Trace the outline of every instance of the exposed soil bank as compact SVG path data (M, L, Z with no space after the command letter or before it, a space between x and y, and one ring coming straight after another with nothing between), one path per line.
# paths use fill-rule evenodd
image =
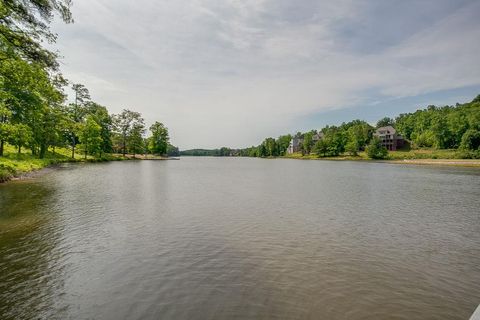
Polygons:
M404 160L391 160L386 162L398 164L404 164L425 165L431 165L454 166L476 167L480 167L480 160L462 159L406 159Z

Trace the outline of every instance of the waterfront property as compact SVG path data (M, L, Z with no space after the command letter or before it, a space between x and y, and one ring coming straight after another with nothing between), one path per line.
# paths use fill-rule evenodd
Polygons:
M302 149L304 139L303 136L296 136L291 139L291 140L289 145L287 149L287 153L290 154L296 153L301 151ZM320 140L323 139L324 135L323 132L318 132L312 136L312 143L313 145Z
M303 138L297 137L293 137L291 140L287 150L288 154L292 154L300 151L303 142Z
M390 151L394 151L403 146L404 142L404 141L403 137L399 134L397 133L396 129L391 126L384 126L386 127L382 127L378 128L374 134L375 137L379 138L381 144L385 147Z

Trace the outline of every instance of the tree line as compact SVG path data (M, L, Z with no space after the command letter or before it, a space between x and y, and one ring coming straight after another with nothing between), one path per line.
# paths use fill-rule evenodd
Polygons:
M126 109L118 114L109 114L107 108L93 101L90 97L89 90L82 84L70 84L59 71L58 54L47 49L42 45L43 41L54 43L56 37L48 26L54 15L61 17L65 23L73 22L70 10L71 0L46 0L42 1L2 0L0 4L0 156L3 156L5 143L16 146L19 154L24 147L30 149L33 155L43 158L50 147L54 152L57 147L70 147L72 159L79 151L85 156L101 157L106 153L136 154L143 153L178 155L178 149L169 144L168 128L158 121L149 127L150 136L145 139L146 129L145 122L140 113ZM65 89L69 85L75 94L74 102L68 104Z
M299 148L302 155L307 155L313 153L325 157L337 156L346 152L352 155L357 155L359 151L364 150L368 143L372 140L373 134L375 128L366 122L361 120L354 120L347 123L343 123L339 126L327 126L319 130L312 130L304 133L298 132L293 135L289 134L280 136L276 139L270 137L265 139L260 145L247 148L240 150L239 154L243 156L260 157L272 157L284 155L286 153L291 140L294 138L300 139ZM321 139L314 139L315 135L320 135Z
M195 155L237 156L256 157L275 157L285 155L292 138L300 139L299 149L302 155L314 154L320 157L333 157L345 154L356 156L361 151L365 151L370 158L379 159L386 158L388 154L387 150L374 135L375 130L380 127L389 126L396 128L397 132L402 135L406 142L405 149L429 148L436 149L452 149L461 150L464 157L480 158L480 94L470 102L453 106L447 106L439 107L431 105L424 109L420 109L412 113L402 113L394 119L387 117L379 120L374 127L365 121L359 120L345 122L338 126L333 125L325 127L319 130L314 130L292 134L282 135L275 139L271 137L265 139L261 144L241 149L221 148L227 151L221 153L217 150L203 150ZM321 134L321 139L313 139L317 134Z
M221 156L231 156L236 155L235 150L227 147L221 147L223 148L215 149L197 149L183 150L179 152L179 155L184 156L212 156L216 157Z

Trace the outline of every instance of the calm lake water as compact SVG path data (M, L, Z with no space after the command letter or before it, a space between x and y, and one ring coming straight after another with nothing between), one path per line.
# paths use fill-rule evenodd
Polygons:
M408 166L379 163L251 159L247 158L183 158L179 161L137 161L65 166L34 179L0 185L0 319L468 319L480 301L480 169Z

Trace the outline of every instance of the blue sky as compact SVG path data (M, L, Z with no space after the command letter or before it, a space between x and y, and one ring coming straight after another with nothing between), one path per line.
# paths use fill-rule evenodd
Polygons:
M379 0L375 1L349 0L324 1L312 0L162 0L129 1L125 0L76 0L73 7L75 24L53 23L58 36L57 47L62 55L62 71L68 79L85 84L90 89L92 98L116 113L127 107L141 112L149 124L159 119L169 127L173 143L183 149L197 147L211 148L224 146L241 147L258 144L266 137L310 129L317 129L327 124L336 124L358 118L374 122L385 115L392 116L432 104L441 105L469 101L480 92L480 65L477 60L480 49L480 1L472 0Z

